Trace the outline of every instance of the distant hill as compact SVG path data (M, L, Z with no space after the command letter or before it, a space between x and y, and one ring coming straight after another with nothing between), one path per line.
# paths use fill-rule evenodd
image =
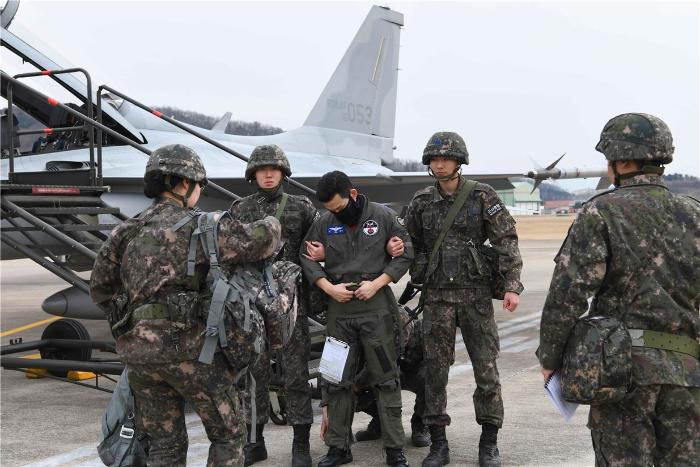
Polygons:
M402 158L395 158L391 163L384 165L388 168L394 171L401 172L426 172L427 168L421 161L401 159Z
M682 194L690 195L696 198L700 199L700 179L694 176L674 173L672 174L664 175L663 177L672 192Z
M574 194L568 191L553 183L545 182L539 185L540 195L542 201L559 200L574 200Z
M211 129L213 125L217 122L219 118L206 115L198 112L180 109L175 107L165 106L158 106L153 108L162 113L179 121L207 129ZM234 135L255 136L261 136L282 133L284 130L278 127L258 122L247 122L235 120L231 120L226 127L225 133Z

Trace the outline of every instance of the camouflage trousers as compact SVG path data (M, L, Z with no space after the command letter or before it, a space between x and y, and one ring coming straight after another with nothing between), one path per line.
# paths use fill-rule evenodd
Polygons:
M591 431L597 466L700 466L700 388L696 388L668 385L636 386L621 402L591 406L588 425Z
M309 383L308 363L310 354L310 341L308 324L305 314L300 313L290 340L284 348L277 354L276 374L272 375L271 356L267 350L261 354L256 364L251 367L251 372L256 381L255 397L256 401L256 424L266 424L270 415L270 397L269 393L272 377L282 380L273 382L283 387L280 393L285 399L288 424L312 424L313 418L311 395L311 390ZM250 391L246 389L244 400L246 408L246 419L249 424L252 416L251 409L251 396Z
M148 365L130 364L129 380L135 399L137 424L148 436L150 448L148 460L149 467L186 466L188 438L185 422L185 405L191 406L201 419L211 444L209 450L207 466L243 466L243 447L245 443L246 432L238 394L233 388L234 373L221 353L217 353L212 364L208 365L195 360L166 364Z
M454 363L456 326L460 327L463 340L472 364L474 377L477 386L473 396L477 424L489 423L498 427L502 426L504 410L499 377L496 361L499 350L499 340L490 291L480 289L465 289L460 291L460 303L441 300L441 290L428 290L423 311L423 337L426 373L425 399L426 403L424 421L425 425L449 425L451 420L446 410L447 404L446 390L450 366Z

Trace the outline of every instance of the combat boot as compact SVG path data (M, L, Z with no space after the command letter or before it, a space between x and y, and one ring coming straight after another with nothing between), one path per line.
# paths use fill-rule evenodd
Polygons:
M263 436L264 424L258 424L256 427L256 442L250 442L251 425L247 425L248 431L248 441L244 447L244 466L247 467L257 462L265 460L269 457L266 448L265 441Z
M393 467L409 467L408 462L404 454L403 449L399 448L386 448L386 464Z
M366 429L358 431L355 435L355 441L358 442L376 440L381 438L381 427L380 422L378 417L373 417L370 421Z
M300 424L296 425L293 425L294 435L292 447L292 467L311 467L312 461L310 454L310 445L309 441L310 433L310 424Z
M425 447L431 444L430 434L429 430L427 426L423 424L422 419L414 413L411 419L411 441L414 447Z
M445 430L445 426L429 425L431 440L430 451L422 463L422 467L439 467L450 463L449 450L448 442L446 438Z
M349 463L353 461L353 457L350 449L345 450L331 445L327 454L321 458L318 467L333 467Z
M479 444L479 463L480 467L500 467L501 465L500 454L497 445L497 434L499 429L495 425L484 423L482 426L482 432Z

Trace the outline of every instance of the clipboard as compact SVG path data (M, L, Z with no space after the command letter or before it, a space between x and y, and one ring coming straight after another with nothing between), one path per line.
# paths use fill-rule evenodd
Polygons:
M350 345L342 341L329 336L326 339L319 367L319 372L324 379L335 384L340 384L342 380L350 351Z

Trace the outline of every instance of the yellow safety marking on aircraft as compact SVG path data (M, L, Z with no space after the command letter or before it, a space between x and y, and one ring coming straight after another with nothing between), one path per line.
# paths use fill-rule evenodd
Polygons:
M4 337L36 327L41 325L50 323L57 320L62 318L57 316L43 320L38 321L6 331L0 332L0 337Z

